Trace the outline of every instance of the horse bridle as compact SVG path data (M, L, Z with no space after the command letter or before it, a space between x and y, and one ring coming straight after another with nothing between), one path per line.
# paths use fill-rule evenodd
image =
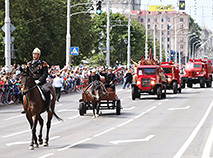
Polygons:
M21 93L24 95L28 94L27 93L35 88L36 88L37 85L36 84L32 87L30 87L30 84L26 84L26 82L20 85L24 86L22 85L27 85L28 87L29 88Z

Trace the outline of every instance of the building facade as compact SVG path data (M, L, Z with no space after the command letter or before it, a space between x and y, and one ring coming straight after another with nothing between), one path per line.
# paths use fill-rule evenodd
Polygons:
M182 57L182 61L180 62L184 63L184 56L188 56L188 50L189 46L186 44L188 44L189 24L189 15L183 12L171 11L158 12L154 11L150 12L151 11L142 10L144 11L132 11L136 16L137 14L137 20L134 16L134 20L136 20L141 23L146 27L146 13L147 15L147 25L149 34L153 34L153 39L155 38L158 43L160 43L160 33L161 31L162 45L162 53L169 58L169 53L171 49L172 52L176 51L180 53ZM176 38L176 46L175 43L175 36Z

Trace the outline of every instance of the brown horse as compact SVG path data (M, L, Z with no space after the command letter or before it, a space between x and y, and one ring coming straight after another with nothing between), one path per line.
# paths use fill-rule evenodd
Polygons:
M95 118L99 116L99 110L101 102L101 97L106 94L108 98L108 93L102 82L96 80L92 82L91 82L84 91L84 93L88 101L89 106L91 101L92 105L93 113L93 118Z
M51 122L53 115L59 120L63 120L62 119L58 117L54 111L56 97L53 89L52 86L49 86L51 95L52 95L52 98L49 105L46 105L44 101L43 101L40 93L38 87L35 82L32 74L28 67L25 69L21 69L22 73L21 80L23 95L24 95L23 102L23 107L26 114L26 117L29 122L32 132L32 137L29 149L32 150L39 147L43 142L42 136L43 122L44 122L40 114L46 111L48 112L47 127L46 137L45 139L44 146L48 146L49 136L49 131L51 126ZM40 131L38 136L39 138L37 143L36 128L38 122L39 120L40 127ZM39 141L39 145L38 144Z

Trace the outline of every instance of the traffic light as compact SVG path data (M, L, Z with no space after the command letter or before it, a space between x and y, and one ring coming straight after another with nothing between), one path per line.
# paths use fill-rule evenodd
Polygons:
M97 0L96 3L96 14L100 15L102 13L101 6L102 0Z

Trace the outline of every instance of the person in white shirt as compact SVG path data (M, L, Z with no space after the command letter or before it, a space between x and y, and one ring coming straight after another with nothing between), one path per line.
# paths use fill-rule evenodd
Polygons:
M63 82L63 80L60 76L60 74L56 74L58 75L53 79L53 86L55 89L57 102L58 100L58 103L61 95L61 89Z

